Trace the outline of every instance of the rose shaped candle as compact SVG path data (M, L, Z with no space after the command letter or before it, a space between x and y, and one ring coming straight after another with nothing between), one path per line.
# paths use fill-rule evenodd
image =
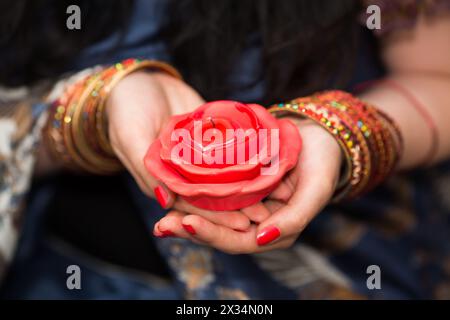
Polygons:
M277 120L260 105L252 104L248 105L233 101L216 101L204 104L191 113L173 116L160 134L159 138L152 143L144 159L147 170L175 193L197 207L217 211L234 210L249 206L260 201L276 188L282 178L297 162L301 149L301 139L297 128L291 121L284 119Z

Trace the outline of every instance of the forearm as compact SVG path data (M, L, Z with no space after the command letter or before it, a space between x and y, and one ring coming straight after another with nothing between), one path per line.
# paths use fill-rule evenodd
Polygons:
M450 117L450 44L449 38L450 26L450 16L442 14L438 17L430 17L420 16L413 27L400 30L380 39L381 51L381 56L389 73L388 80L392 80L406 90L421 106L424 112L419 112L417 107L397 89L390 85L377 86L362 95L363 99L372 103L388 114L397 122L404 138L405 148L399 167L405 169L423 165L427 165L449 158L450 154L450 128L448 124ZM433 141L433 126L437 137L436 151L431 162L429 156Z
M428 165L432 163L424 163L432 147L433 139L433 129L418 109L400 92L391 86L385 85L381 81L379 86L375 86L371 89L361 95L361 98L382 110L392 117L398 125L402 133L404 141L404 152L399 164L399 169L406 169L422 165ZM403 87L419 102L425 111L430 117L435 126L438 137L437 151L431 160L435 163L450 157L450 126L447 125L450 118L450 78L443 75L434 75L423 73L397 73L387 79L391 79Z

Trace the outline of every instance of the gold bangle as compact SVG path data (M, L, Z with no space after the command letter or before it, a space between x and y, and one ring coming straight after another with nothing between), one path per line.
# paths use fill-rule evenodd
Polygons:
M98 75L86 86L78 101L78 105L73 114L71 130L74 141L82 157L96 168L97 173L103 173L114 172L120 169L121 165L117 158L108 158L101 155L97 152L97 154L88 144L82 126L82 121L88 119L82 119L83 114L86 101L91 97L91 93L92 91L100 80L100 75Z
M114 153L110 144L106 130L105 104L109 94L115 85L122 79L129 74L140 69L156 69L175 77L181 79L181 75L171 66L162 62L151 60L142 61L135 59L129 59L108 68L90 75L66 89L62 96L54 103L46 126L45 139L51 153L64 162L65 165L71 168L80 169L101 174L106 174L118 171L122 166Z
M97 73L91 76L90 76L83 82L83 86L79 90L81 91L76 91L68 102L65 115L63 120L62 127L62 132L64 143L68 153L72 160L73 164L81 169L92 172L97 172L96 167L92 165L81 156L79 149L75 142L72 127L73 129L73 118L76 110L80 108L79 101L79 97L83 94L85 86L89 86L95 79L99 75Z
M108 153L113 153L109 140L108 134L105 128L107 128L107 120L105 116L106 112L104 110L106 105L106 101L111 91L118 83L121 80L126 76L138 70L147 69L152 69L163 72L178 79L182 80L181 74L173 67L166 63L154 60L144 60L142 61L134 59L133 61L127 60L123 63L116 64L114 67L120 71L112 77L111 81L102 88L99 93L100 99L96 114L97 132L99 144L104 151ZM127 67L132 63L131 67Z

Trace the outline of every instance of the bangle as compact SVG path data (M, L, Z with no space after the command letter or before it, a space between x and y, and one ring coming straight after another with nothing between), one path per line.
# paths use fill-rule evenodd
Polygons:
M335 198L340 198L349 191L350 186L359 183L362 177L362 173L365 166L362 160L363 156L359 138L352 128L348 123L348 119L344 119L337 114L332 108L328 108L317 99L314 95L313 97L300 98L285 104L282 103L272 107L267 111L277 115L282 115L288 113L292 113L310 119L314 121L324 128L335 137L345 156L346 164L346 173L338 184L338 188L340 196Z
M345 157L345 168L338 184L333 200L352 199L372 189L391 174L399 160L403 147L403 140L396 124L385 114L368 104L346 92L335 90L318 93L308 97L295 99L287 103L278 104L270 107L269 112L281 116L289 113L313 120L327 130L338 142Z
M44 134L47 145L52 155L70 169L86 171L99 174L108 174L116 172L123 167L115 155L109 142L106 126L105 103L111 91L118 82L129 74L135 71L145 69L162 71L174 77L181 79L181 75L171 66L162 62L151 60L128 59L109 67L98 70L83 78L67 88L59 98L51 104L50 115Z
M396 164L399 158L399 152L396 152L394 143L390 128L391 120L382 114L374 107L354 97L350 94L342 91L332 91L321 94L321 99L325 100L333 106L338 107L345 113L348 113L356 122L358 127L363 133L365 138L370 145L370 150L371 163L377 164L373 168L368 186L364 188L369 190L380 182L386 179L390 172ZM354 193L359 193L357 188ZM401 137L399 130L397 132Z
M106 71L114 74L107 77L111 80L104 84L102 88L98 92L100 99L97 110L95 113L96 119L96 128L99 142L103 150L108 153L112 154L113 152L110 145L106 127L107 129L107 121L104 110L106 104L106 100L112 90L121 79L135 71L144 69L151 70L161 71L173 77L181 80L183 78L178 71L168 64L154 60L149 60L127 59L121 63L115 64L114 67L117 72Z
M95 139L90 139L85 135L85 131L89 131L82 128L88 123L87 118L83 117L84 113L84 109L88 106L86 102L91 98L91 92L97 85L100 79L100 74L95 74L88 82L81 94L77 102L77 106L74 110L70 129L73 142L81 156L87 163L95 168L94 170L85 167L86 170L98 173L105 171L105 173L118 171L121 167L120 162L114 157L103 154L93 143L88 141Z

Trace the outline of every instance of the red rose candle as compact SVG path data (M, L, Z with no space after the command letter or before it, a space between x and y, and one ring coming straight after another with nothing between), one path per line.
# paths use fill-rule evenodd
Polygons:
M301 148L301 140L297 127L287 119L277 120L261 106L253 104L248 105L233 101L216 101L202 105L192 113L173 116L158 138L151 145L144 159L147 170L179 196L197 207L216 211L234 210L249 206L260 201L274 190L284 175L296 165Z

